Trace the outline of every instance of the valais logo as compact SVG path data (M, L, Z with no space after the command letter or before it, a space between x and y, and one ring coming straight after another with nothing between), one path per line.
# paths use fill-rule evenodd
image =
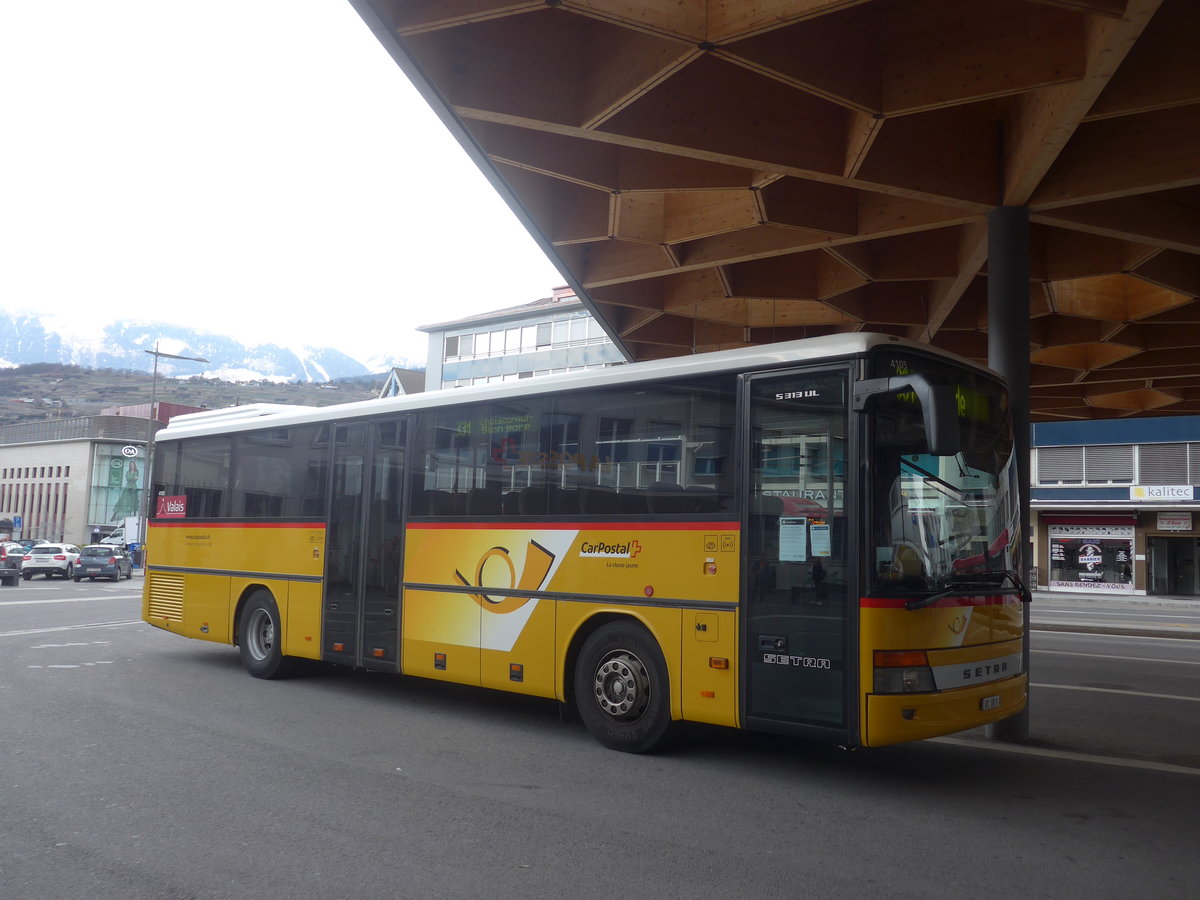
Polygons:
M181 518L186 516L186 497L181 495L179 496L161 496L157 497L156 517L161 518Z

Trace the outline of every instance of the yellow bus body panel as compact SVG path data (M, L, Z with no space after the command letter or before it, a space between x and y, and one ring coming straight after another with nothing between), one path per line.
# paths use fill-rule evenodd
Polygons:
M411 589L405 589L402 607L401 671L406 674L466 684L480 685L479 662L479 633L481 612L477 603L466 594Z
M1007 659L1022 652L1023 614L1020 602L1011 596L977 601L967 600L915 610L904 609L898 600L876 608L869 599L862 602L860 626L861 741L864 746L881 746L959 732L1015 715L1026 706L1027 682L1026 673L960 688L927 693L873 694L875 650L924 650L932 667L986 663L990 660ZM984 698L988 698L989 709L982 709Z
M529 526L436 524L410 526L406 535L401 669L406 673L564 700L573 674L567 670L567 657L580 632L596 615L619 616L639 621L657 641L666 660L671 685L673 717L737 725L737 656L738 536L728 523L620 523L612 525L570 523Z
M741 662L738 653L738 617L736 611L707 611L685 610L683 620L681 675L681 716L690 721L738 727L738 673Z
M283 653L288 656L318 660L321 658L321 635L323 584L319 582L292 582L281 583L277 590L286 592L286 605L280 602L280 614L283 633ZM241 590L232 595L234 599L244 594ZM276 598L279 603L280 594L276 593ZM271 583L266 582L268 589Z
M238 601L253 589L265 588L274 596L280 613L283 648L286 655L319 660L323 586L319 579L324 571L324 526L317 523L192 523L150 521L147 576L144 584L142 617L146 622L186 637L233 644ZM267 568L271 575L248 574Z

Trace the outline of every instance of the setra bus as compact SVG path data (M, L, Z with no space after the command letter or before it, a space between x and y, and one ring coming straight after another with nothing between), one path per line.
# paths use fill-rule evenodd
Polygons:
M143 610L144 621L175 634L238 646L243 665L257 678L281 677L308 659L552 698L573 709L597 739L615 749L642 753L660 745L680 720L822 737L850 746L878 746L960 731L1014 715L1026 704L1021 603L1030 597L1017 575L1022 548L1012 426L1005 385L987 369L919 344L884 335L844 334L569 374L325 407L249 406L177 416L156 437Z

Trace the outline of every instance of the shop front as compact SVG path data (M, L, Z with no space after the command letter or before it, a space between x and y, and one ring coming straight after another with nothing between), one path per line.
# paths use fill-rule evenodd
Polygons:
M1072 591L1093 593L1134 594L1135 527L1132 517L1109 517L1099 518L1046 516L1049 557L1048 589L1056 591Z
M1147 588L1149 594L1179 596L1200 596L1200 541L1195 532L1195 515L1190 512L1160 513L1155 514L1154 533L1147 535L1146 542L1149 576Z

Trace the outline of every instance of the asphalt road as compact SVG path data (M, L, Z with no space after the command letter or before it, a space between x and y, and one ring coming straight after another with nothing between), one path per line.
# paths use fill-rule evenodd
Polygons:
M1195 849L1200 791L1200 640L1037 631L1033 638L1032 741L1021 745L989 743L979 734L853 753L785 738L690 727L670 753L641 758L604 750L578 726L561 724L552 703L424 681L324 669L284 682L261 682L242 673L234 649L176 638L138 622L137 582L94 585L36 581L0 591L0 894L5 900L91 898L614 897L1193 897L1200 866Z
M1141 595L1117 599L1111 596L1060 592L1035 592L1031 612L1034 627L1043 630L1189 638L1200 638L1200 599L1145 596Z

